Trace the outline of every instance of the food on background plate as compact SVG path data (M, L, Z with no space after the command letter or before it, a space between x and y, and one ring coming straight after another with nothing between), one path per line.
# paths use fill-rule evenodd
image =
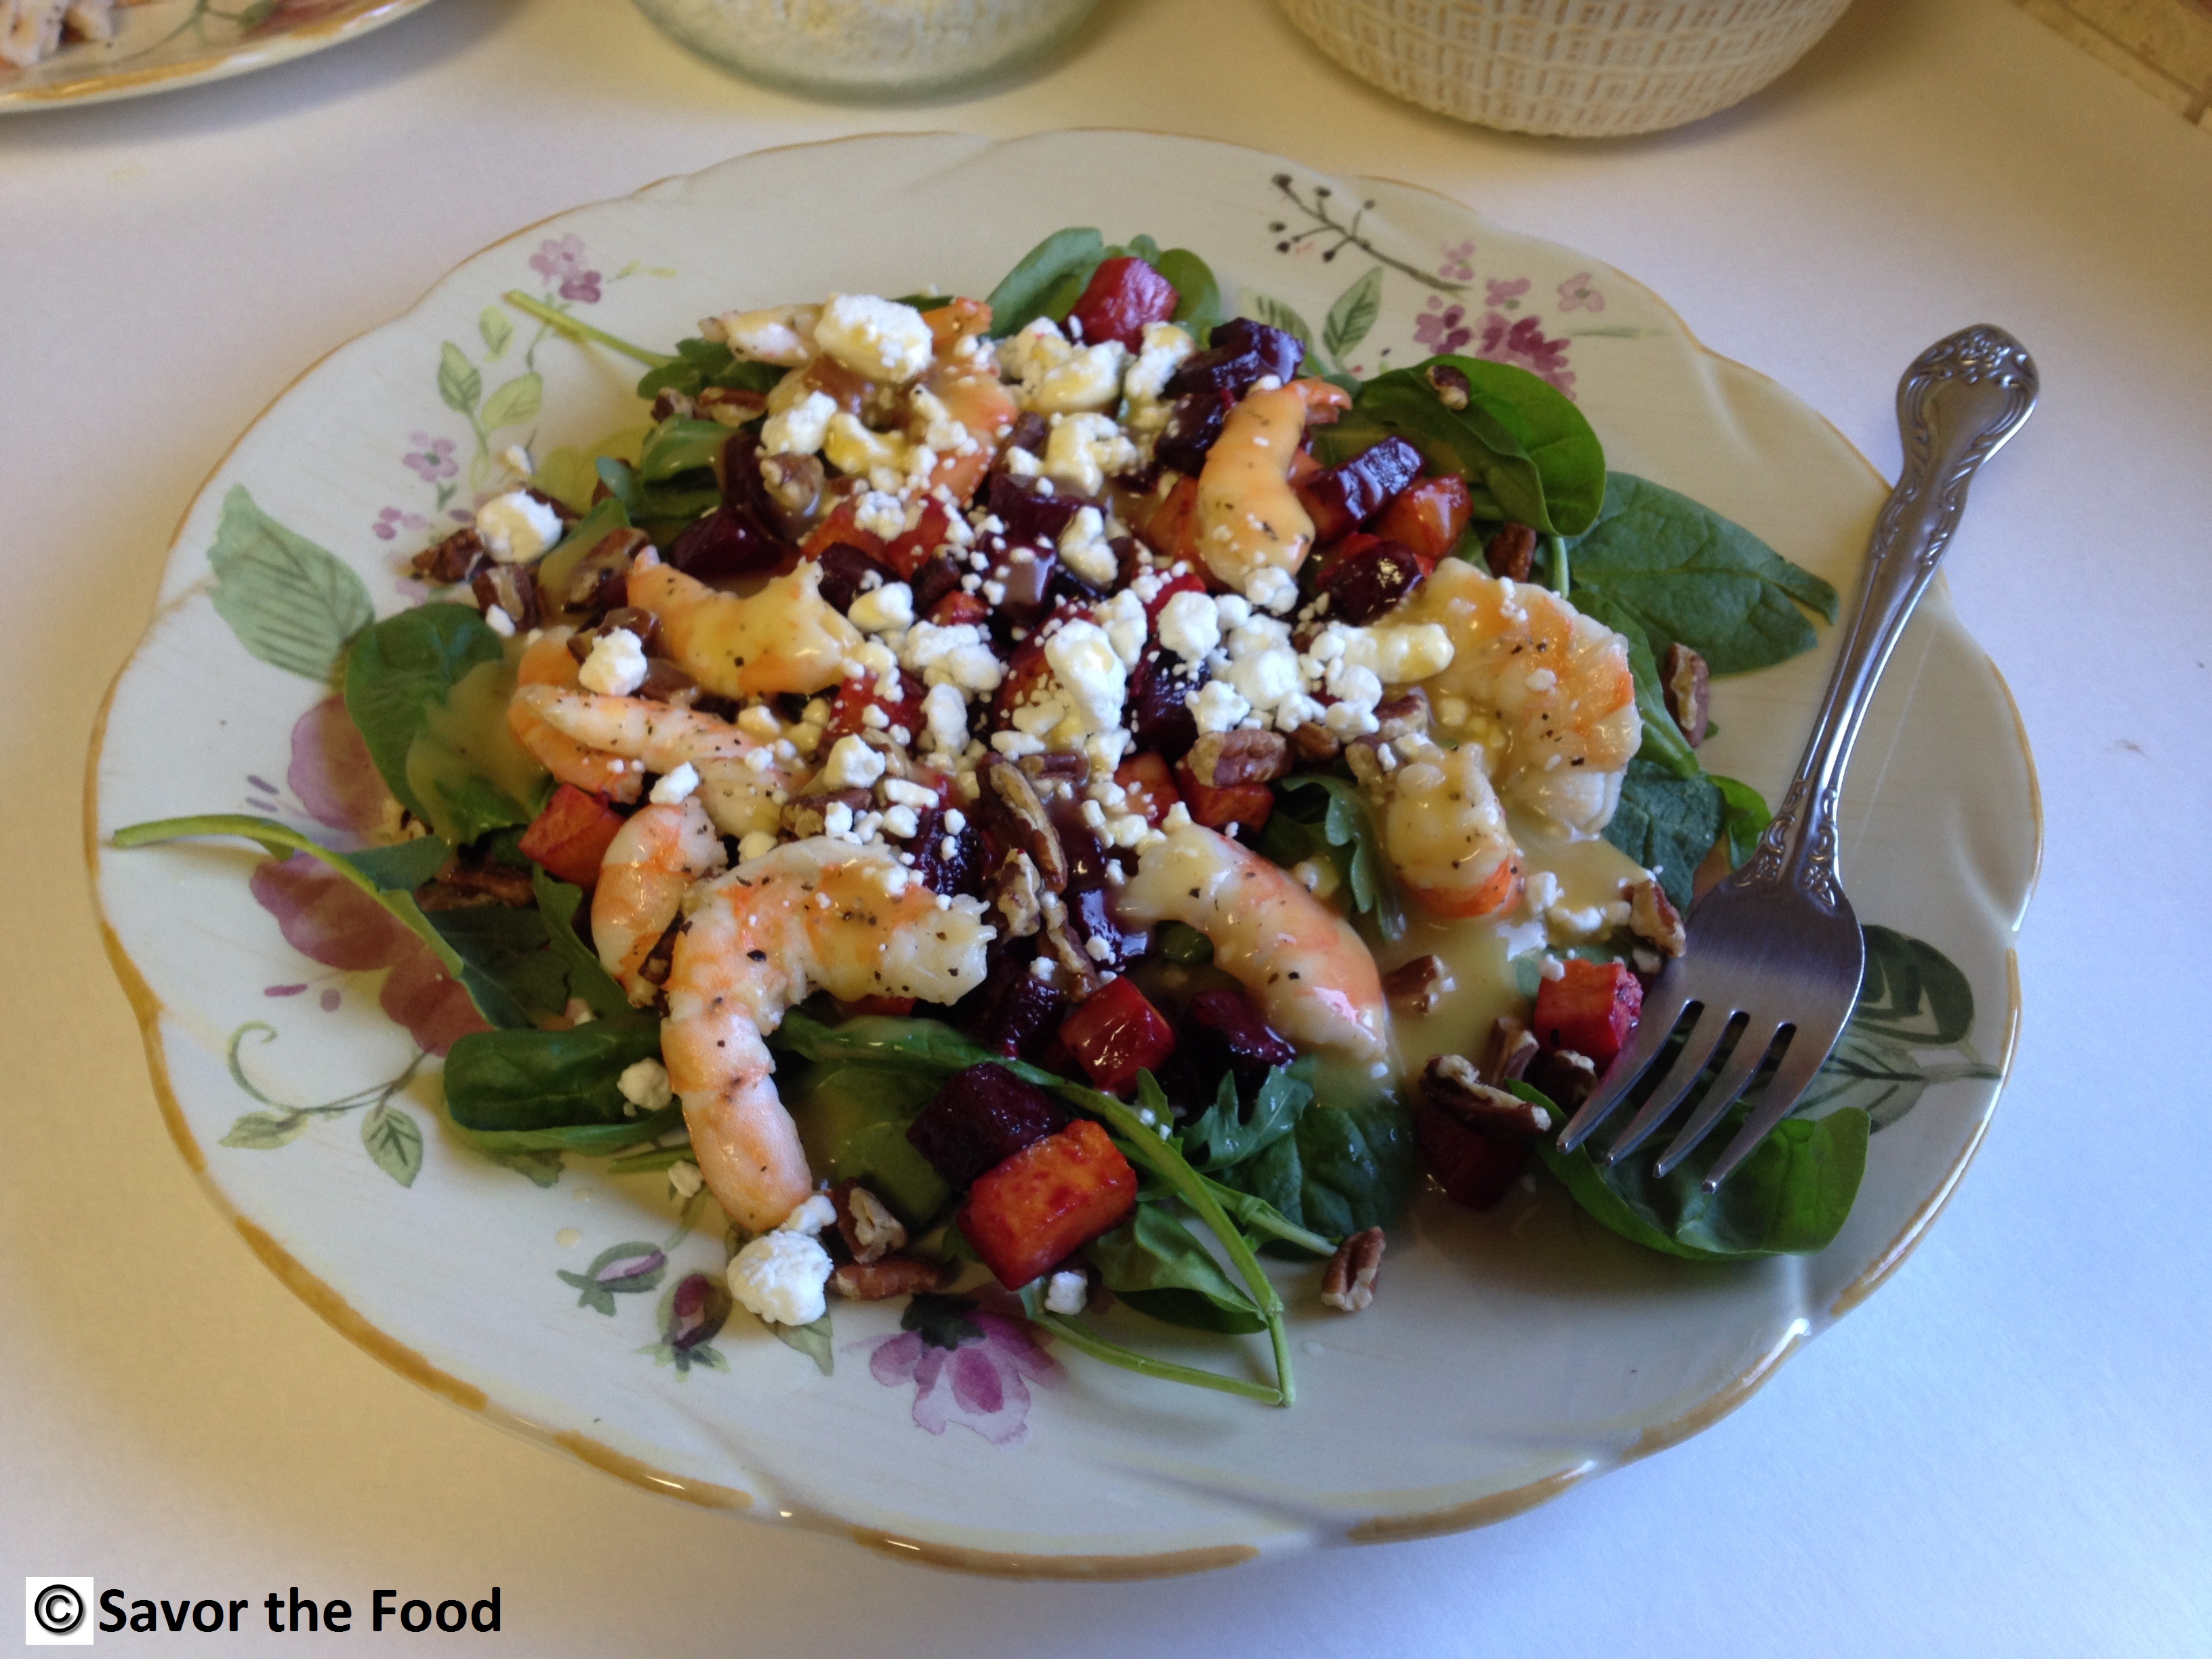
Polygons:
M64 40L105 42L114 38L114 6L143 3L143 0L0 0L0 64L27 70L58 50Z
M173 819L117 838L240 833L331 861L426 939L488 1026L453 1043L443 1079L454 1127L494 1155L606 1154L719 1202L732 1224L731 1294L780 1327L819 1320L830 1293L875 1300L988 1274L1079 1352L1145 1373L1287 1405L1292 1391L1283 1298L1257 1252L1312 1260L1310 1297L1349 1313L1386 1294L1382 1243L1423 1167L1453 1201L1483 1209L1545 1170L1606 1225L1680 1255L1820 1249L1843 1223L1864 1157L1864 1116L1808 1156L1784 1133L1719 1198L1695 1197L1696 1159L1667 1181L1552 1146L1553 1133L1634 1030L1644 981L1680 951L1694 878L1741 858L1765 822L1756 793L1698 765L1713 678L1804 650L1834 592L1720 517L1656 483L1606 471L1600 440L1569 398L1518 368L1449 355L1364 380L1311 373L1296 333L1222 312L1218 285L1197 255L1067 229L1036 247L987 299L845 295L719 314L671 356L629 344L517 294L507 301L565 333L642 360L650 422L530 462L412 565L437 597L362 630L344 666L346 705L401 810L404 839L347 856L264 819ZM1126 1345L1096 1316L1115 1303L1173 1325L1272 1338L1273 1383L1173 1364Z

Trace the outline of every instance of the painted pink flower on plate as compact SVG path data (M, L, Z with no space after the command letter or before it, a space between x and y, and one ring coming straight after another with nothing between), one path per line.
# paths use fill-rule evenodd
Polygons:
M969 1298L924 1294L914 1296L902 1320L902 1333L855 1346L869 1351L870 1373L886 1388L914 1383L914 1422L932 1434L941 1436L952 1423L967 1427L994 1446L1016 1447L1027 1438L1031 1384L1056 1388L1065 1373L1033 1339L1024 1320L983 1310Z
M1533 283L1530 278L1516 279L1488 278L1486 284L1486 304L1493 309L1508 310L1518 309L1521 296L1527 294Z
M1515 365L1535 374L1570 397L1577 376L1566 368L1567 339L1548 339L1542 334L1536 318L1530 316L1514 320L1493 310L1481 319L1481 338L1476 355L1486 359Z
M343 850L349 850L385 824L391 799L358 731L340 698L331 696L313 705L294 724L286 782L310 816L326 828L344 833L334 839Z
M601 273L586 267L585 247L580 237L572 234L556 239L546 239L529 261L531 267L548 280L557 283L560 297L574 302L596 303L601 299Z
M1437 268L1437 275L1449 281L1468 282L1472 280L1475 273L1472 262L1475 251L1475 243L1471 240L1466 240L1455 245L1442 247L1443 259Z
M1474 337L1474 331L1466 325L1466 307L1456 302L1447 307L1439 296L1430 295L1425 311L1414 319L1414 336L1416 342L1436 353L1447 354L1460 352Z
M1583 309L1593 312L1603 311L1606 302L1603 296L1591 286L1593 279L1592 273L1585 271L1571 276L1558 285L1560 311L1564 312Z

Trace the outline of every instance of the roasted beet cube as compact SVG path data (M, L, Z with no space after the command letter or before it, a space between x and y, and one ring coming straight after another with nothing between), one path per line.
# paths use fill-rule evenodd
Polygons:
M1030 970L1031 957L1009 954L998 959L977 996L981 1006L970 1028L971 1034L984 1046L1011 1058L1030 1058L1056 1030L1069 1007L1066 994L1055 984L1038 980Z
M928 616L945 598L960 591L961 579L968 573L948 556L934 556L913 573L908 580L913 596L915 613L918 616Z
M1487 1209L1500 1200L1523 1170L1530 1152L1526 1140L1472 1128L1425 1100L1416 1106L1413 1115L1414 1137L1446 1194L1455 1202L1472 1209Z
M913 873L933 891L946 895L981 893L983 868L982 851L977 830L963 814L963 826L957 832L948 830L944 811L932 808L920 812L916 832L908 843L914 854Z
M1050 549L1022 545L1012 547L994 560L984 580L999 586L1001 596L990 608L992 616L1006 627L1036 628L1054 607L1060 563L1056 553Z
M1207 454L1223 429L1231 398L1224 392L1208 390L1178 395L1155 442L1154 457L1163 465L1194 477L1202 469Z
M1082 339L1089 344L1113 339L1133 351L1140 348L1146 325L1170 319L1182 299L1177 290L1157 269L1140 258L1127 256L1103 261L1071 312L1072 319L1080 324Z
M1003 1286L1014 1290L1030 1283L1088 1243L1124 1222L1135 1208L1138 1184L1134 1171L1103 1129L1091 1120L1079 1118L1060 1131L1027 1147L976 1179L957 1220L961 1231Z
M948 1078L931 1102L908 1128L907 1138L951 1188L963 1188L988 1170L1061 1128L1068 1115L1048 1095L998 1065L986 1063L972 1066Z
M1601 1073L1628 1041L1639 1018L1643 986L1625 962L1600 963L1568 959L1560 977L1542 981L1530 1024L1539 1041L1547 1048L1570 1049L1588 1057Z
M725 503L741 512L749 514L764 527L772 527L777 523L777 507L769 494L762 470L763 453L757 428L748 427L733 431L723 445L720 472Z
M824 599L840 612L848 611L854 600L865 590L896 580L890 570L864 550L849 544L839 543L823 549L817 560L821 568L820 591Z
M909 743L922 728L925 688L920 680L903 671L899 671L899 691L896 696L884 696L879 678L872 673L841 681L833 700L823 741L825 745L843 736L856 734L871 728L890 732L896 742L896 731L903 730ZM880 710L881 725L868 715L871 708Z
M853 546L881 562L887 545L882 538L860 527L856 503L849 498L838 502L811 531L801 545L801 552L808 558L817 558L828 547L842 543Z
M1165 653L1154 653L1140 665L1134 687L1133 726L1139 745L1171 762L1182 760L1198 739L1195 718L1187 705L1199 682L1183 677Z
M1214 328L1207 349L1188 358L1168 384L1168 392L1178 395L1199 392L1225 392L1239 398L1258 380L1271 374L1285 384L1296 378L1305 352L1302 344L1287 331L1244 319L1234 319Z
M690 525L676 538L669 550L668 562L676 568L704 581L728 579L775 569L793 551L749 514L725 505Z
M1146 605L1148 623L1156 638L1158 617L1166 606L1177 594L1188 592L1203 593L1206 591L1204 578L1195 572L1186 572L1162 582Z
M1359 544L1330 562L1316 580L1316 592L1328 597L1328 619L1364 627L1405 601L1426 578L1433 566L1399 543L1378 538L1362 538Z
M885 547L881 560L902 580L908 580L937 555L939 549L945 544L951 525L951 512L939 500L927 501L915 524L891 540Z
M1175 1049L1175 1035L1165 1019L1129 979L1122 977L1111 981L1085 1000L1061 1025L1060 1036L1096 1084L1109 1092L1119 1093L1134 1085L1139 1070L1158 1068Z
M561 880L587 888L595 883L606 850L624 821L601 796L563 783L519 840L519 850Z
M1294 1045L1271 1027L1249 1000L1238 991L1224 989L1201 992L1190 1000L1180 1041L1218 1051L1222 1065L1237 1072L1240 1083L1249 1089L1261 1082L1271 1067L1288 1065L1297 1057Z
M1265 823L1273 807L1274 793L1268 784L1254 782L1212 787L1199 781L1187 758L1177 763L1174 774L1184 802L1194 822L1227 834L1231 825L1245 830L1257 830Z
M1002 472L990 479L988 495L988 509L1005 525L1004 538L1010 545L1018 544L1036 547L1056 547L1061 533L1084 502L1075 496L1045 493L1041 480L1019 478Z
M1433 564L1450 556L1465 531L1471 514L1471 499L1468 483L1457 476L1423 478L1406 488L1382 512L1371 526L1377 534L1399 542Z
M927 621L940 627L961 625L988 626L992 610L979 594L956 589L938 600L926 613Z
M1322 470L1299 487L1299 496L1315 521L1316 539L1325 544L1348 532L1380 511L1419 477L1424 461L1419 450L1401 438L1391 435L1334 467Z

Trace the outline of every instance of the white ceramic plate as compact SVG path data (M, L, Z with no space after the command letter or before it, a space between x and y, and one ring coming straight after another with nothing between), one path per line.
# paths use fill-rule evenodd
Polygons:
M1882 1119L1855 1214L1820 1255L1713 1267L1646 1255L1596 1228L1549 1188L1478 1215L1424 1199L1394 1237L1380 1299L1356 1319L1324 1312L1288 1267L1301 1401L1287 1412L1152 1382L1033 1346L1019 1327L980 1314L933 1347L886 1306L837 1305L830 1376L740 1311L703 1340L691 1308L724 1252L714 1227L684 1231L661 1180L574 1164L547 1188L474 1155L442 1124L434 1073L379 997L436 1035L440 993L373 939L322 937L250 852L203 843L124 853L100 844L117 825L195 811L272 811L333 840L374 817L321 738L323 687L248 653L211 603L209 549L234 489L356 571L380 613L410 602L403 558L492 478L497 447L583 441L634 418L633 366L551 336L495 301L518 285L635 340L672 343L708 312L835 291L984 290L1040 236L1071 220L1200 249L1246 307L1287 307L1353 371L1464 347L1510 357L1571 386L1617 465L1686 490L1853 594L1882 481L1819 416L1756 373L1705 352L1656 296L1598 261L1500 230L1453 201L1200 141L1094 131L995 144L967 137L873 137L750 157L542 224L470 260L404 317L336 351L283 395L218 469L183 524L149 633L113 689L94 754L89 851L116 966L143 1019L158 1095L178 1146L258 1254L325 1317L398 1370L471 1409L661 1491L978 1571L1121 1577L1196 1570L1313 1544L1410 1537L1492 1522L1711 1425L1897 1267L1960 1177L1991 1114L2018 1019L2011 940L2039 853L2036 786L2009 696L1937 589L1900 647L1863 737L1844 803L1843 864L1861 918L1907 930L1955 963L1974 1012L1941 1032L1916 991L1854 1096ZM1795 762L1833 645L1719 690L1709 764L1776 795ZM1125 1314L1144 1344L1216 1364L1237 1356ZM1346 295L1380 285L1366 327Z
M117 36L108 43L72 42L27 70L0 64L0 114L117 99L233 76L316 52L381 26L418 9L428 0L240 0L237 5L221 5L217 0L151 0L151 3L116 8Z

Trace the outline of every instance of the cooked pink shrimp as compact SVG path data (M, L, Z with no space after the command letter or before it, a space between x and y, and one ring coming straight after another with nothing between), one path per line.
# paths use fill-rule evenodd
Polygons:
M1266 567L1294 574L1313 544L1314 525L1288 480L1299 451L1310 404L1306 394L1296 385L1249 392L1231 410L1200 474L1194 522L1199 553L1214 577L1240 593L1246 591L1255 573Z
M774 1227L810 1194L812 1182L796 1130L776 1092L764 1036L778 1028L787 1010L818 988L845 1001L879 994L950 1004L981 982L992 929L978 899L942 899L913 878L890 850L818 838L787 843L690 892L684 903L690 921L675 945L661 1044L672 1085L682 1099L696 1158L709 1188L737 1225L757 1231Z
M1595 834L1609 821L1626 764L1639 746L1642 731L1626 644L1621 637L1540 586L1493 578L1465 561L1446 559L1391 620L1439 623L1454 645L1451 662L1422 684L1440 714L1455 699L1490 727L1496 791L1507 804L1528 806L1572 833Z
M810 559L746 597L716 591L681 571L640 556L626 579L628 602L656 616L670 657L701 686L717 695L744 699L784 692L817 693L841 684L846 662L863 643L861 635L819 592L821 566Z
M622 757L591 748L548 726L526 693L578 688L580 665L567 646L574 629L562 626L548 629L524 652L518 666L518 690L507 709L508 726L518 741L559 781L625 804L638 799L643 774Z
M591 915L592 939L603 963L637 1006L653 1002L659 989L639 972L678 915L684 894L692 884L722 871L727 865L722 844L703 806L695 796L678 805L651 804L628 818L608 847L592 896Z
M1140 927L1179 921L1203 933L1214 945L1214 962L1247 989L1271 1024L1297 1043L1337 1048L1370 1061L1384 1055L1389 1016L1377 969L1367 948L1346 921L1279 867L1209 829L1185 823L1140 853L1137 872L1113 896L1119 917Z
M1409 738L1393 744L1400 764L1370 790L1381 797L1381 832L1389 860L1415 898L1432 913L1455 918L1507 914L1523 891L1524 858L1507 830L1504 814L1487 775L1486 752L1474 741L1447 750L1425 738Z

